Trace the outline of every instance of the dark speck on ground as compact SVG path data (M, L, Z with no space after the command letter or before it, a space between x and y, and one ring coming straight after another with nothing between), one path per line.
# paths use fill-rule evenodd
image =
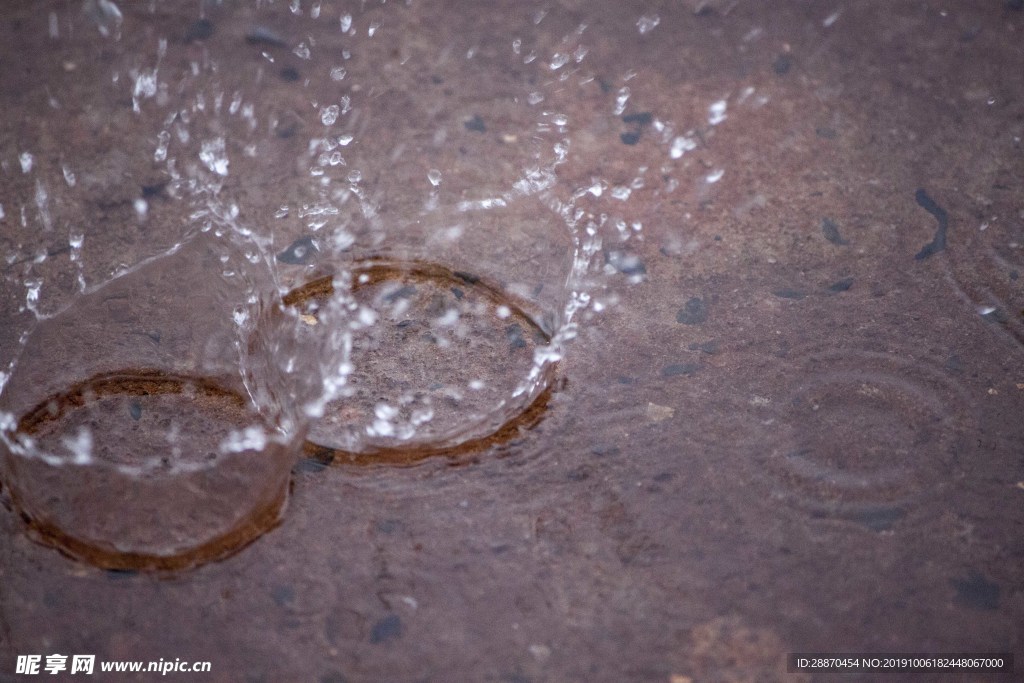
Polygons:
M391 614L382 618L373 626L370 637L371 643L377 644L391 641L400 637L403 631L403 626L400 617L395 614Z
M709 312L707 303L701 297L692 297L686 303L677 313L676 317L677 323L688 325L698 325L705 322L708 318Z

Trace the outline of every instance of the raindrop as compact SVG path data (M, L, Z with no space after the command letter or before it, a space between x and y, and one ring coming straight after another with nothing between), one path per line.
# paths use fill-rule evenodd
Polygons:
M224 138L216 138L216 139L204 142L200 152L200 159L207 167L211 171L219 175L224 176L228 175L228 169L229 161L226 155L225 143Z
M331 105L321 109L320 117L323 125L328 126L332 125L336 122L339 115L340 109L338 105Z
M616 97L616 105L614 111L615 116L620 116L624 112L626 105L631 93L629 87L622 87L619 91Z
M570 61L570 55L563 53L555 53L552 57L549 67L552 70L556 70L560 68Z
M654 29L660 22L660 16L656 15L645 16L641 16L638 20L636 25L641 35L645 34Z
M675 159L681 158L686 152L697 148L697 144L693 139L685 136L678 136L673 141L670 150L670 158Z
M714 102L709 108L708 124L713 125L717 125L724 121L727 117L726 115L727 103L725 99Z
M84 11L96 25L100 33L105 37L109 37L112 31L116 32L120 27L123 20L123 15L115 3L110 0L86 0L84 7Z

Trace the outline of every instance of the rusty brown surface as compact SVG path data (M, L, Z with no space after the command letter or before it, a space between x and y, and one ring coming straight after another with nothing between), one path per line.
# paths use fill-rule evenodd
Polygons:
M552 191L562 199L602 179L603 195L582 195L576 206L643 225L627 242L607 233L592 288L607 310L583 317L541 421L458 468L436 459L403 468L296 467L283 524L231 558L172 576L102 571L33 542L11 504L0 510L0 681L13 677L16 654L94 653L102 660L211 660L210 681L784 681L786 652L1013 652L1024 666L1024 283L1024 39L1024 13L1015 2L676 2L426 3L325 5L321 19L295 18L283 2L210 4L208 37L194 2L129 3L121 40L102 39L78 3L10 1L0 12L0 362L8 363L29 320L25 281L42 278L44 310L73 297L77 269L67 249L71 226L85 231L80 267L90 283L173 244L183 229L183 206L166 192L165 168L152 160L162 109L147 99L135 115L128 87L109 76L153 64L161 35L169 41L162 74L187 74L190 60L216 60L226 80L263 71L245 96L257 105L262 126L234 152L223 190L253 225L273 224L274 254L306 235L301 221L272 218L277 207L308 200L307 174L295 163L320 125L316 106L354 86L376 116L361 125L348 165L363 164L384 218L406 216L424 200L429 168L447 175L440 188L475 199L474 187L506 187L522 170L526 137L546 107L568 116L571 147ZM516 37L541 60L586 46L582 61L555 69L508 59ZM37 186L63 188L62 161L78 176L73 192L50 191L50 228L37 211ZM261 25L289 46L245 41ZM343 81L328 76L345 48L353 54ZM357 35L338 38L339 15L352 12ZM305 265L281 266L290 285L304 281ZM535 88L546 96L535 109L515 99ZM691 137L695 147L673 159L674 137ZM312 37L317 44L309 61L290 51ZM608 195L639 177L644 181L620 201ZM726 100L725 120L711 124L709 107ZM18 155L32 152L36 169L23 174ZM58 14L59 39L48 38L49 12ZM506 262L524 246L509 232ZM659 23L641 35L636 21L656 15ZM132 206L138 197L149 202L145 221ZM630 94L621 114L614 103L625 86ZM240 153L248 142L260 143L259 157ZM389 167L389 155L400 143L407 152Z

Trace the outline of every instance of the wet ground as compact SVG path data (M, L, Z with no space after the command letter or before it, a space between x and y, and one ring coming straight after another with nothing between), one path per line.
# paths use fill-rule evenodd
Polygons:
M736 1L486 3L249 1L120 3L120 19L103 3L17 1L0 12L0 361L7 366L34 319L73 301L77 291L174 244L192 224L204 177L267 242L285 284L300 283L316 271L332 226L344 226L356 251L433 200L484 212L445 267L500 283L547 284L512 290L542 311L557 311L570 291L551 290L586 225L602 242L573 288L590 294L539 418L451 463L442 454L406 468L301 460L281 524L229 558L175 574L103 570L67 557L35 540L4 489L0 523L0 680L13 679L16 654L93 653L101 660L210 660L213 681L784 681L786 652L1006 652L1024 665L1024 131L1024 12L1019 1L771 3ZM508 364L495 355L495 342L448 372L509 382L522 366L523 326L473 336L508 343ZM348 202L318 191L321 176L344 185ZM397 369L438 370L415 353ZM996 675L955 675L934 680L995 680ZM513 193L524 179L544 188ZM488 214L494 196L509 204Z

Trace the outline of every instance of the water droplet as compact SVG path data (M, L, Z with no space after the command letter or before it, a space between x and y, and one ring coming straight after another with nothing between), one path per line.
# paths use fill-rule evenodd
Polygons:
M337 121L340 111L339 105L331 105L321 109L320 116L322 124L326 126L332 125Z
M436 187L440 184L442 179L442 175L440 171L436 169L431 169L428 173L428 179L432 186Z
M697 148L697 144L693 139L685 136L678 136L673 141L670 150L670 158L675 159L681 158L686 152Z
M641 16L638 20L636 25L641 35L645 34L654 29L660 22L660 16L656 15Z
M209 170L221 176L228 176L228 171L229 161L226 155L226 151L224 138L217 138L213 140L204 142L199 155L200 159Z
M570 59L569 55L564 53L555 53L552 57L548 67L552 70L557 70L566 64Z
M717 125L724 121L727 117L726 114L727 104L726 100L722 99L710 105L709 110L708 123L711 125Z
M618 92L616 99L616 105L614 111L615 116L620 116L624 112L626 105L631 93L629 87L622 87Z

